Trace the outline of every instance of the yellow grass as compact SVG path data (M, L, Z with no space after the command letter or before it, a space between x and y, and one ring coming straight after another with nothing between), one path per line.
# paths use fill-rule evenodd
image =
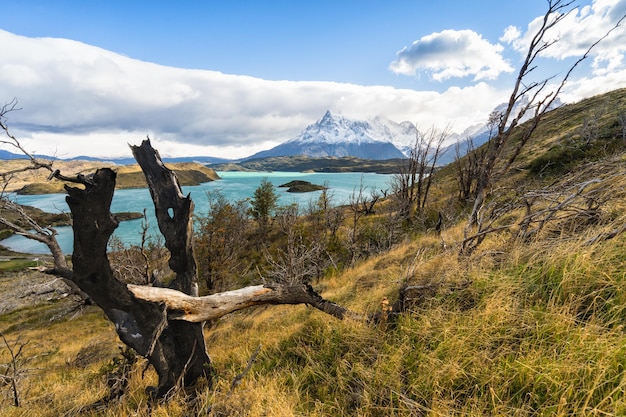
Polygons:
M340 301L356 311L376 312L383 297L392 297L406 278L413 284L471 281L471 286L465 289L443 288L417 305L394 326L337 321L305 306L262 307L229 316L207 331L207 345L219 376L210 390L200 385L195 400L180 391L169 401L151 405L151 415L178 416L210 409L211 415L281 416L486 415L618 415L626 409L624 367L626 285L622 237L587 247L580 246L587 236L575 240L514 246L507 257L497 259L487 255L498 242L487 241L483 252L468 258L458 257L450 246L442 248L437 237L431 235L399 246L383 256L366 261L355 268L320 283L326 297ZM96 309L90 309L85 314L69 319L12 331L6 336L31 341L30 355L42 355L28 365L32 370L20 383L24 408L11 407L5 393L1 415L74 415L106 394L103 369L117 351L119 344L110 325ZM90 415L149 415L145 386L156 383L154 373L141 376L144 360L135 365L129 393L120 401ZM253 369L230 395L230 381L243 370L258 344L262 348ZM102 348L96 361L83 367L75 366L80 353L92 345ZM447 232L448 239L460 232L453 228Z
M105 376L120 345L112 327L95 307L71 318L49 320L56 305L35 306L20 313L0 315L0 328L10 341L30 341L25 352L35 359L25 365L30 371L18 382L24 407L12 408L9 387L0 385L0 416L104 415L109 416L438 416L626 416L626 233L590 244L591 239L626 223L624 196L624 154L603 158L577 174L604 178L609 199L595 222L576 226L563 221L527 241L514 241L509 230L493 233L469 256L459 256L460 242L464 239L466 212L454 204L453 181L442 181L434 191L433 210L453 210L441 235L421 230L389 251L357 264L354 268L324 278L314 285L326 297L361 313L379 312L384 298L393 303L402 284L432 289L412 295L415 301L397 321L377 324L337 320L306 306L259 307L227 316L206 332L207 346L218 374L211 388L201 381L194 389L176 391L168 401L151 403L144 389L157 381L153 371L142 372L146 362L141 358L134 366L128 393L120 400L88 413L84 409L106 394ZM546 179L528 176L521 164L516 172L499 183L502 188L537 187L572 178L565 175ZM231 392L230 383L245 367L258 345L261 351L242 383ZM506 221L520 221L523 211L511 211ZM8 363L8 351L0 345L0 364ZM573 132L571 125L565 124L553 131ZM542 148L536 141L530 148L535 154ZM42 316L37 320L29 319L28 312ZM525 154L526 162L536 156ZM554 134L545 143L553 143Z

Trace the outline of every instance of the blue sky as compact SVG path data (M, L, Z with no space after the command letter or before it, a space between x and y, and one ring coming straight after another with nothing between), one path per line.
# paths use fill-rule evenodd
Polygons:
M545 0L519 1L485 0L472 2L445 0L432 1L404 0L385 2L374 0L350 1L182 1L26 1L8 2L2 6L4 18L0 28L13 33L33 37L56 37L76 40L141 60L175 67L212 70L273 80L346 82L364 85L390 85L402 88L429 88L444 89L445 85L429 83L426 78L400 77L388 70L388 66L400 49L421 36L447 29L470 29L496 42L508 25L525 26L531 19L545 12Z
M127 142L136 143L148 133L164 155L199 154L241 158L289 139L322 116L327 109L358 118L382 116L398 122L408 120L424 126L451 126L456 133L485 120L489 111L505 99L518 68L531 23L546 12L546 0L410 1L179 1L4 1L0 26L0 44L7 53L0 54L0 102L18 98L22 111L11 115L10 125L31 149L41 152L55 152L61 157L87 153L97 156L128 156ZM575 45L602 35L614 17L626 13L626 0L591 0L576 2L580 6L558 31L562 39L554 54L540 63L546 77L564 71ZM563 94L570 101L626 85L623 56L626 39L622 27L599 52L603 58L592 57ZM502 36L513 27L517 28L517 38Z

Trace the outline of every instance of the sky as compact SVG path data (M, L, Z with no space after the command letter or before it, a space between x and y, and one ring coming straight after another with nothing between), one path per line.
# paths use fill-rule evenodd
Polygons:
M162 156L208 156L240 159L295 137L328 110L355 119L384 117L396 122L411 121L423 129L447 129L459 134L469 127L486 122L489 112L507 100L530 40L547 9L547 0L511 0L439 1L405 0L233 1L5 0L1 6L0 37L0 105L17 98L19 110L6 115L9 129L29 151L65 158L83 155L102 157L130 157L129 144L138 144L148 135ZM574 60L626 13L626 0L575 0L575 8L550 34L557 42L543 53L533 74L537 80L562 77ZM601 43L571 77L561 95L562 101L569 102L626 86L626 22Z

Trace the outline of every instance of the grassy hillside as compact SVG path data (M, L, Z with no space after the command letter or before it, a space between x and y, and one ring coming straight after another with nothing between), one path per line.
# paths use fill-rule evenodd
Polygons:
M86 175L93 173L96 169L106 167L114 169L118 173L116 188L120 189L129 188L141 188L146 186L145 178L138 165L115 166L110 163L90 161L54 161L54 168L60 170L64 176L74 176L80 174ZM6 190L10 192L14 191L23 194L35 194L58 193L64 192L64 182L59 180L47 181L44 171L17 173L11 180ZM219 179L219 177L213 169L197 163L184 162L184 163L167 164L178 176L181 185L194 185ZM2 162L4 172L27 166L29 162L25 160L7 160Z
M458 202L453 166L438 172L429 211L444 213L444 229L439 237L433 230L416 228L403 242L342 272L329 274L314 285L327 298L360 312L376 312L395 300L403 283L415 286L406 312L396 321L375 325L334 319L306 306L261 307L230 315L206 330L207 345L217 370L216 385L209 390L200 383L196 393L179 391L168 401L149 405L144 389L157 379L150 369L143 374L145 362L140 358L132 367L128 393L121 400L85 409L107 393L106 377L122 364L112 326L94 306L62 315L72 305L67 298L41 297L30 306L0 312L0 329L11 344L29 341L24 350L23 374L19 385L24 405L20 409L10 406L11 392L2 385L0 415L55 416L59 415L248 416L517 416L626 415L626 232L626 146L617 117L626 110L626 90L620 90L551 112L511 169L494 184L493 198L485 208L485 219L493 222L494 231L469 255L459 255L468 207ZM231 381L243 371L258 345L261 351L241 384L231 392ZM588 142L583 127L587 118L597 120L596 135ZM0 284L24 279L14 273L0 276ZM8 350L0 344L0 364L9 362Z

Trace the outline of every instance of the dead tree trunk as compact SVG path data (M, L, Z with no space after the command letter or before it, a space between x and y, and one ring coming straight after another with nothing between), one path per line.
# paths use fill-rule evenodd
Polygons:
M249 287L205 297L198 297L196 266L192 246L193 225L192 220L193 203L189 197L183 196L176 175L164 166L158 154L146 139L140 146L131 147L134 155L145 175L155 207L158 224L170 254L169 266L177 275L167 288L126 285L115 278L107 254L108 240L119 224L110 211L116 180L115 172L107 168L98 170L93 176L73 178L72 182L80 184L85 188L66 186L68 204L73 217L74 247L72 258L73 270L67 274L78 287L92 298L114 324L121 341L149 360L159 376L158 388L149 391L157 397L162 397L175 387L190 384L203 376L211 383L211 361L206 351L201 322L252 306L267 304L308 304L339 319L350 317L357 319L378 320L376 316L362 316L323 298L307 284L271 284Z
M159 377L159 384L155 394L160 397L179 384L191 384L201 375L210 379L211 362L206 350L200 323L177 322L168 323L165 310L156 304L136 299L123 283L114 278L106 253L108 240L119 223L110 212L110 206L114 191L116 174L111 169L101 169L85 184L85 189L66 187L68 193L67 202L74 218L74 251L72 257L75 283L96 302L114 324L121 340L147 358L154 367ZM171 253L170 267L178 274L170 286L189 295L196 295L195 266L191 249L191 216L192 204L190 198L183 198L176 177L162 163L148 141L144 141L141 147L134 147L133 152L145 171L154 201L160 228L166 239L166 244Z
M155 211L159 228L165 240L165 245L170 253L169 267L177 274L175 278L168 287L192 296L198 296L198 283L192 243L193 233L193 203L190 197L183 195L176 175L163 164L157 151L151 147L149 140L145 140L139 147L135 146L131 147L134 156L144 173L155 207ZM201 375L210 379L211 363L207 353L201 323L169 322L168 329L172 334L173 349L178 356L177 360L169 365L175 364L172 377L185 373L186 382L191 383Z

